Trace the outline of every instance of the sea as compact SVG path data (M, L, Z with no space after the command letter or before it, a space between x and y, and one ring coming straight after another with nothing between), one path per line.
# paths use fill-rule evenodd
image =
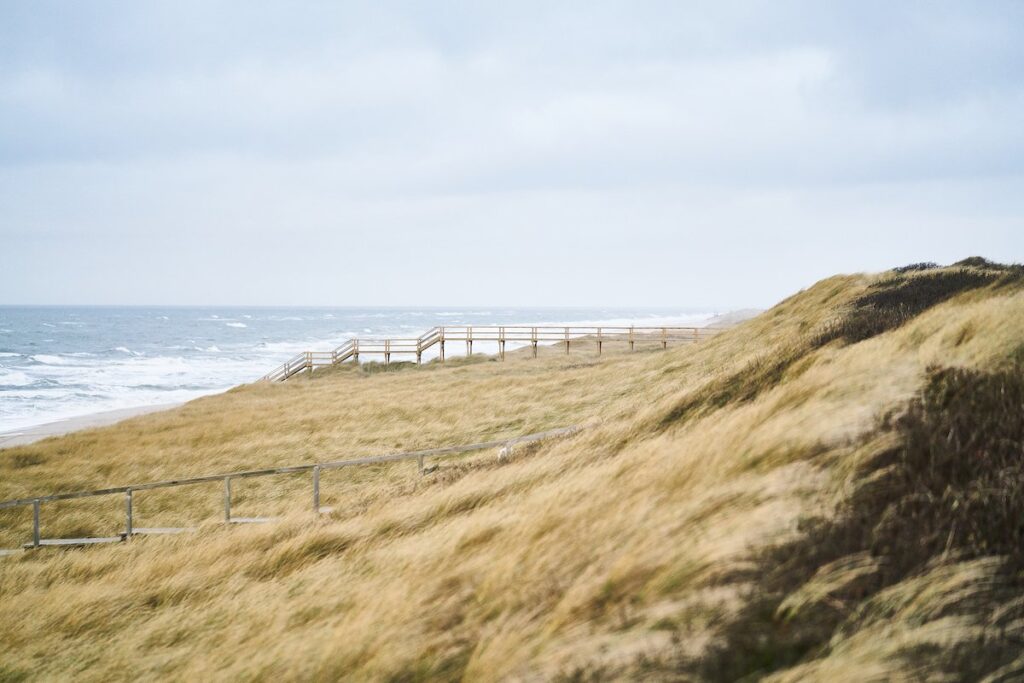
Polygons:
M622 325L699 325L713 317L716 311L693 309L601 308L406 308L110 307L0 306L0 433L105 411L182 402L256 380L300 351L330 350L352 337L414 337L437 325L512 325L525 324Z

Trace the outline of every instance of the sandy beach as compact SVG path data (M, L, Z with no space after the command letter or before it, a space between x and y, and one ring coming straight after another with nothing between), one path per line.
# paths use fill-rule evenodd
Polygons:
M49 437L62 435L76 431L113 424L136 416L173 408L183 404L180 403L167 403L155 405L129 408L107 411L55 421L35 426L0 433L0 449L27 444Z

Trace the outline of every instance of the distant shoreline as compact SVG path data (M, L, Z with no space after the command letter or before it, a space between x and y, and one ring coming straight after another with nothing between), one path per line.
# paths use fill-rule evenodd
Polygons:
M0 432L0 449L29 444L53 436L59 436L82 430L110 425L134 417L177 407L184 404L184 400L176 402L164 402L141 406L101 411L73 417L59 419L44 423ZM703 320L692 323L695 327L727 327L743 321L759 313L760 309L741 309L722 314L712 315ZM217 393L217 389L208 393Z
M11 447L29 444L53 436L59 436L86 429L110 425L137 416L174 408L184 404L183 403L166 403L104 411L55 421L0 433L0 450Z

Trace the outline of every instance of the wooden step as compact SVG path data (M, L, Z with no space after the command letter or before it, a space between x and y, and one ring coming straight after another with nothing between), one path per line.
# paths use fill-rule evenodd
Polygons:
M71 547L122 542L125 538L123 534L115 537L96 537L74 538L46 539L41 539L39 543L39 547ZM32 543L27 543L22 546L27 549L35 547Z

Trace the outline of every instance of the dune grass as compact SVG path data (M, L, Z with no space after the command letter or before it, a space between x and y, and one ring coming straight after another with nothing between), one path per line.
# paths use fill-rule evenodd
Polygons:
M491 453L452 460L423 478L409 465L352 470L323 486L334 512L318 519L306 512L308 481L246 491L245 514L285 514L282 523L229 529L214 523L219 491L183 490L139 501L143 515L187 515L199 532L86 550L32 552L0 560L0 675L9 678L204 678L411 680L565 679L731 680L772 676L780 680L912 680L945 676L1010 680L1019 675L1024 596L1020 587L1021 369L1024 352L1024 290L995 264L968 262L950 269L919 267L880 275L831 277L707 343L648 353L546 355L535 361L511 355L505 364L483 360L385 372L345 368L282 385L246 387L110 427L0 452L0 497L286 463L503 437L570 424L593 425L576 436L521 450L502 463ZM64 515L82 528L118 523L119 506ZM847 321L873 312L888 322ZM937 292L921 305L913 292Z

